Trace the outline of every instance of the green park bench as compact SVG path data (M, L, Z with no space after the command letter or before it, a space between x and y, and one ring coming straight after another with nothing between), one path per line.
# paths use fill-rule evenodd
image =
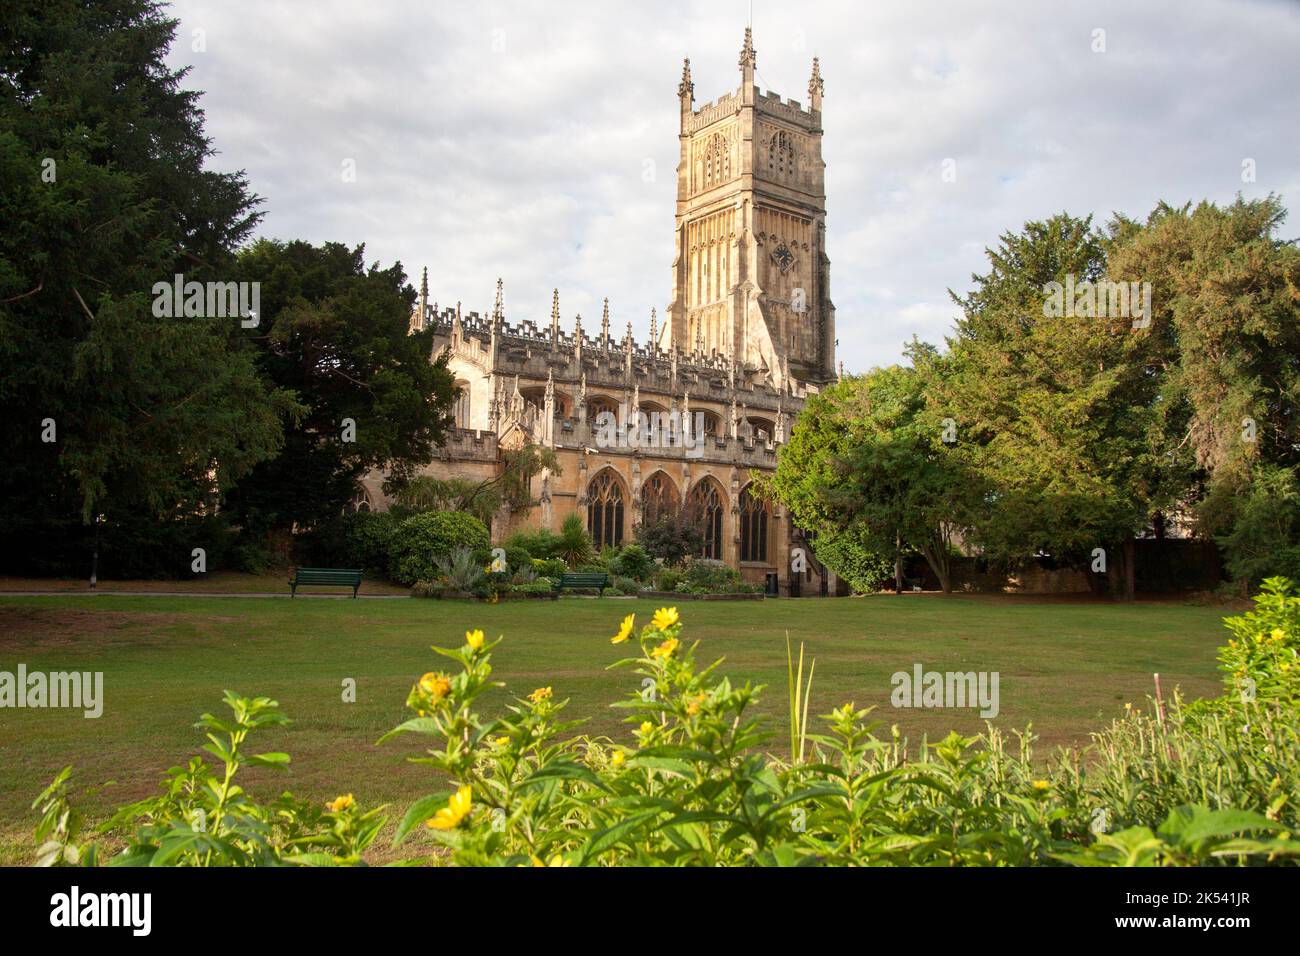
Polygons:
M564 572L556 583L552 597L557 600L561 591L566 588L573 589L597 589L599 594L603 595L603 589L609 585L609 574L601 572Z
M363 571L359 569L302 568L297 568L292 579L288 582L291 588L291 597L295 597L297 586L334 586L351 587L353 591L353 598L357 598L357 592L362 581Z

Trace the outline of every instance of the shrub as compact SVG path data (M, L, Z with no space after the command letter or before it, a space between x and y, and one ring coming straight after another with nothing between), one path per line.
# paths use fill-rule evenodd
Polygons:
M345 553L335 566L356 567L375 572L386 572L389 566L390 550L399 522L396 517L387 512L360 512L346 516L343 520L343 537Z
M505 539L504 545L507 549L514 548L520 548L527 551L534 559L545 559L554 558L559 544L559 539L556 534L548 529L523 529L515 532Z
M836 533L821 532L813 542L813 550L818 560L828 569L847 582L856 593L868 593L879 589L881 585L893 579L894 567L892 557L873 552L860 542L856 536L848 532Z
M655 572L653 579L654 589L685 594L720 594L751 593L762 590L757 586L751 586L743 583L737 570L720 562L696 560L688 562L677 568L664 567Z
M703 532L688 510L682 509L676 512L664 514L656 521L639 526L636 531L636 540L652 558L660 559L667 565L676 565L701 552L704 543Z
M1270 576L1287 576L1300 581L1300 480L1294 470L1277 466L1261 466L1245 494L1234 503L1236 512L1231 530L1215 539L1224 548L1227 570L1231 576L1244 584L1253 585Z
M397 527L391 540L389 565L391 579L408 585L421 580L430 580L434 577L437 558L448 556L456 548L481 549L489 547L489 535L486 526L472 515L456 512L424 512L405 519Z
M671 592L676 590L678 584L684 582L684 571L671 567L662 567L654 574L653 585L655 590Z
M640 581L647 580L657 567L655 560L641 545L633 543L613 552L606 564L611 574L616 576L630 578Z
M488 574L482 566L481 558L469 548L454 548L451 553L437 559L438 576L440 581L446 585L447 591L465 593L478 593Z
M540 578L531 582L512 584L511 591L515 594L534 597L548 597L552 595L554 584L548 579Z
M286 770L291 758L286 753L252 753L246 738L260 729L289 723L275 701L268 698L244 698L227 692L224 701L232 715L223 719L205 712L197 725L212 741L204 749L218 757L219 767L213 770L201 756L168 770L161 794L121 808L102 828L121 836L122 848L107 862L111 865L188 867L288 865L358 865L385 822L382 806L365 812L348 793L322 806L302 802L286 792L270 803L259 803L235 781L244 766ZM97 844L80 842L80 816L70 804L67 793L71 767L64 768L32 805L42 813L36 832L39 866L96 865L102 861Z
M593 559L594 551L592 540L586 531L579 515L573 512L563 521L553 556L562 559L570 567L576 567L590 563Z
M559 579L568 569L568 567L563 560L557 558L547 559L534 558L533 562L533 566L539 575L555 579Z
M532 555L527 549L516 546L503 546L508 570L513 573L525 568L532 569Z
M720 562L695 561L686 566L686 580L693 588L706 593L734 593L738 591L742 582L738 570Z
M1227 689L1224 703L1229 707L1252 703L1277 702L1290 707L1300 706L1300 595L1288 579L1270 578L1264 582L1254 610L1244 615L1225 619L1225 624L1234 636L1219 652L1220 671L1224 672Z

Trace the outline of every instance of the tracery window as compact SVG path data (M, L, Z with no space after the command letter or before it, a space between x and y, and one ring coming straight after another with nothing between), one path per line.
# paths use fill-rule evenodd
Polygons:
M722 498L716 483L705 478L690 491L690 511L692 519L697 523L703 533L703 543L700 556L707 559L721 560L722 556L723 513Z
M588 530L596 547L619 546L623 539L624 511L624 497L621 483L611 470L606 469L592 479L587 490L587 520Z
M678 509L678 493L671 480L662 471L658 471L643 483L641 492L642 522L646 524L652 524L667 515L673 514Z
M746 486L741 493L739 502L741 539L740 544L740 561L763 562L768 561L769 503L751 494L750 487Z

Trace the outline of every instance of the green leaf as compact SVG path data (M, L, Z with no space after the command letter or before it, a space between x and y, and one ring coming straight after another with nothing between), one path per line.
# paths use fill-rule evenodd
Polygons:
M397 829L392 845L395 847L401 844L412 829L432 817L441 808L447 805L451 795L448 791L425 796L414 802L407 811Z
M286 769L290 762L290 758L289 754L281 752L270 752L249 757L248 761L250 765L268 767L276 769Z
M418 717L405 721L397 727L384 734L376 743L381 744L402 733L412 732L436 736L442 734L434 718Z

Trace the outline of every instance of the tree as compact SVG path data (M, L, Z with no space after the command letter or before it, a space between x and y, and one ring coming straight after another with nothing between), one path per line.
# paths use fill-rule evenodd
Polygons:
M1105 568L1115 592L1133 596L1132 540L1158 510L1167 508L1186 485L1186 470L1158 441L1158 423L1163 412L1160 375L1151 373L1162 355L1163 343L1131 315L1119 314L1081 297L1077 308L1054 308L1051 283L1074 288L1106 279L1106 238L1093 230L1090 220L1060 215L1045 222L1028 222L1021 232L1004 234L997 249L989 249L990 272L972 277L976 287L966 296L952 296L964 311L944 362L947 370L926 398L930 414L951 419L957 445L987 489L982 514L969 531L988 556L1016 562L1047 553L1062 563Z
M926 415L924 386L937 369L935 351L915 344L911 350L914 367L893 366L842 380L809 400L796 421L789 442L781 451L775 473L761 484L762 492L786 504L798 526L822 536L851 535L857 549L898 559L906 552L920 552L935 573L945 593L951 590L951 563L955 535L962 527L975 487L959 454L945 445L939 423Z
M263 383L239 320L154 316L152 288L182 272L189 281L231 280L234 247L248 235L259 217L243 173L221 173L205 168L214 150L205 134L198 92L180 89L187 70L172 70L164 62L178 22L145 0L85 4L61 0L26 0L9 5L0 28L0 195L6 226L0 234L0 402L5 408L0 433L6 451L0 471L0 528L6 564L30 568L35 548L80 547L95 516L105 514L108 535L121 519L172 522L210 511L222 492L281 447L281 419L295 410L290 396ZM73 554L49 554L50 569L66 570Z
M457 389L443 357L431 362L432 330L408 334L408 319L415 298L399 263L387 268L364 264L364 250L330 242L318 247L302 241L284 243L261 240L243 252L238 260L241 278L260 283L263 321L258 331L259 365L266 378L305 403L303 412L285 421L285 445L278 457L263 463L230 495L229 506L245 529L256 534L314 525L337 515L355 492L357 478L370 468L385 470L388 491L399 490L433 457L434 446L443 443Z
M1157 442L1192 475L1184 501L1194 506L1201 533L1216 537L1225 548L1229 571L1246 585L1283 570L1300 541L1300 520L1280 526L1260 516L1287 508L1287 487L1294 487L1300 474L1300 248L1275 236L1286 215L1278 198L1271 196L1256 201L1240 199L1223 209L1207 202L1175 208L1161 203L1142 224L1118 216L1113 225L1108 266L1116 276L1142 276L1153 284L1153 335L1161 344L1161 408ZM1265 540L1254 537L1269 527Z

